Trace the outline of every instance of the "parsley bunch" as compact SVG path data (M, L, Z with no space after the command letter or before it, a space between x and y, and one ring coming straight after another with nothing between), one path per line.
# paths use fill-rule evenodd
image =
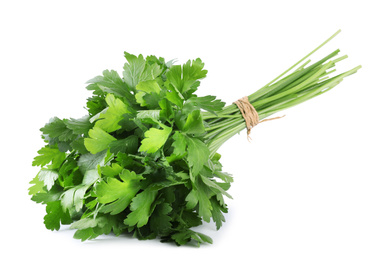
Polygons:
M174 242L180 246L193 240L197 243L212 243L212 238L190 229L213 220L218 230L222 225L227 208L224 198L232 198L227 191L233 181L232 176L222 171L222 167L217 149L232 136L245 128L245 123L236 105L227 106L214 96L198 97L195 93L207 72L201 59L189 61L182 65L176 65L154 56L143 57L125 53L126 61L122 78L116 71L106 70L100 75L88 81L87 89L93 91L92 97L88 98L86 106L88 113L85 117L64 119L53 117L41 130L45 145L34 159L33 166L41 167L29 190L32 200L46 205L45 225L47 229L59 231L61 224L71 224L71 228L76 230L74 237L83 241L113 232L114 234L129 233L139 239L151 239L158 238L165 242ZM279 79L298 63L269 84L252 94L249 99L262 118L302 102L323 93L336 85L345 77L357 71L358 67L350 71L328 79L329 69L345 57L329 61L338 51L310 66L306 62L289 75Z

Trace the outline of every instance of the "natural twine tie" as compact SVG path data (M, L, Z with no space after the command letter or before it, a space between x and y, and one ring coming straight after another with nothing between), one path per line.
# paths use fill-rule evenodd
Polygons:
M250 135L251 129L258 124L263 122L281 118L285 116L261 120L260 122L259 118L258 113L251 103L249 101L247 96L244 96L244 97L234 102L237 106L241 112L242 115L246 123L247 133L247 137L249 141L251 139L249 135Z

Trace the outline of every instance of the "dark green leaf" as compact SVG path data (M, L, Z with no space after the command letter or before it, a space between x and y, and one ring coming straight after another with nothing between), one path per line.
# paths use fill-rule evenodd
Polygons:
M139 146L138 137L134 135L131 135L124 139L121 139L114 141L109 144L110 152L116 154L120 152L128 154L135 154L137 151Z
M92 123L90 123L90 116L85 116L79 119L74 119L72 118L64 122L67 127L68 128L73 131L74 134L79 135L86 135L88 132L92 127Z
M62 209L60 201L51 201L53 202L48 202L46 208L46 215L44 218L44 223L47 229L52 230L59 230L60 228L61 223L64 224L70 224L72 221L68 212L64 212Z

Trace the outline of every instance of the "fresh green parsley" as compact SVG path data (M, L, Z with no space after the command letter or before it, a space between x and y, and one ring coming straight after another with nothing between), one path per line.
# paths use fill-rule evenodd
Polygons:
M33 201L46 205L44 224L48 230L59 230L61 226L70 224L75 231L74 237L83 241L111 233L117 235L128 233L139 239L159 239L164 242L173 242L180 246L192 241L197 244L213 242L211 238L192 229L204 222L214 222L217 230L223 225L228 208L225 199L233 199L228 191L233 181L233 177L222 170L218 148L231 137L245 129L245 121L236 105L227 105L214 96L197 96L196 91L207 74L201 59L190 60L182 65L175 65L160 57L125 54L126 61L121 77L116 71L106 70L100 75L88 81L87 89L94 93L86 102L87 115L78 119L68 119L52 118L41 130L45 144L31 164L41 168L31 182L29 192ZM329 78L333 67L347 56L332 59L338 54L337 50L311 66L306 62L299 66L311 53L277 78L248 97L261 119L315 97L335 87L343 78L356 72L361 66Z

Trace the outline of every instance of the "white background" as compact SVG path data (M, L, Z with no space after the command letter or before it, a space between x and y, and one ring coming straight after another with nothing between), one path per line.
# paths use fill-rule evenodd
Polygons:
M244 1L69 1L14 1L1 1L0 7L1 143L1 212L0 216L2 244L0 252L2 259L107 259L193 259L246 257L252 259L390 259L390 199L389 134L390 94L389 77L390 39L388 27L390 23L388 1L332 1ZM200 247L180 247L155 241L141 241L125 236L107 236L83 243L72 238L74 231L64 228L56 233L46 230L43 224L44 206L35 204L28 196L28 183L39 170L30 165L42 145L39 129L53 116L64 118L83 116L86 98L90 95L83 84L106 69L122 70L124 62L123 51L146 55L152 54L183 63L189 59L202 58L210 72L198 91L200 95L212 94L229 103L253 92L281 73L340 28L342 32L313 58L324 56L338 48L350 57L338 65L338 72L360 65L364 66L358 73L346 79L338 87L322 96L281 113L283 119L261 124L252 131L252 143L247 142L245 132L234 137L220 149L224 170L233 174L236 180L230 191L235 200L227 200L230 209L225 225L218 231L210 224L199 229L214 239L214 244Z

